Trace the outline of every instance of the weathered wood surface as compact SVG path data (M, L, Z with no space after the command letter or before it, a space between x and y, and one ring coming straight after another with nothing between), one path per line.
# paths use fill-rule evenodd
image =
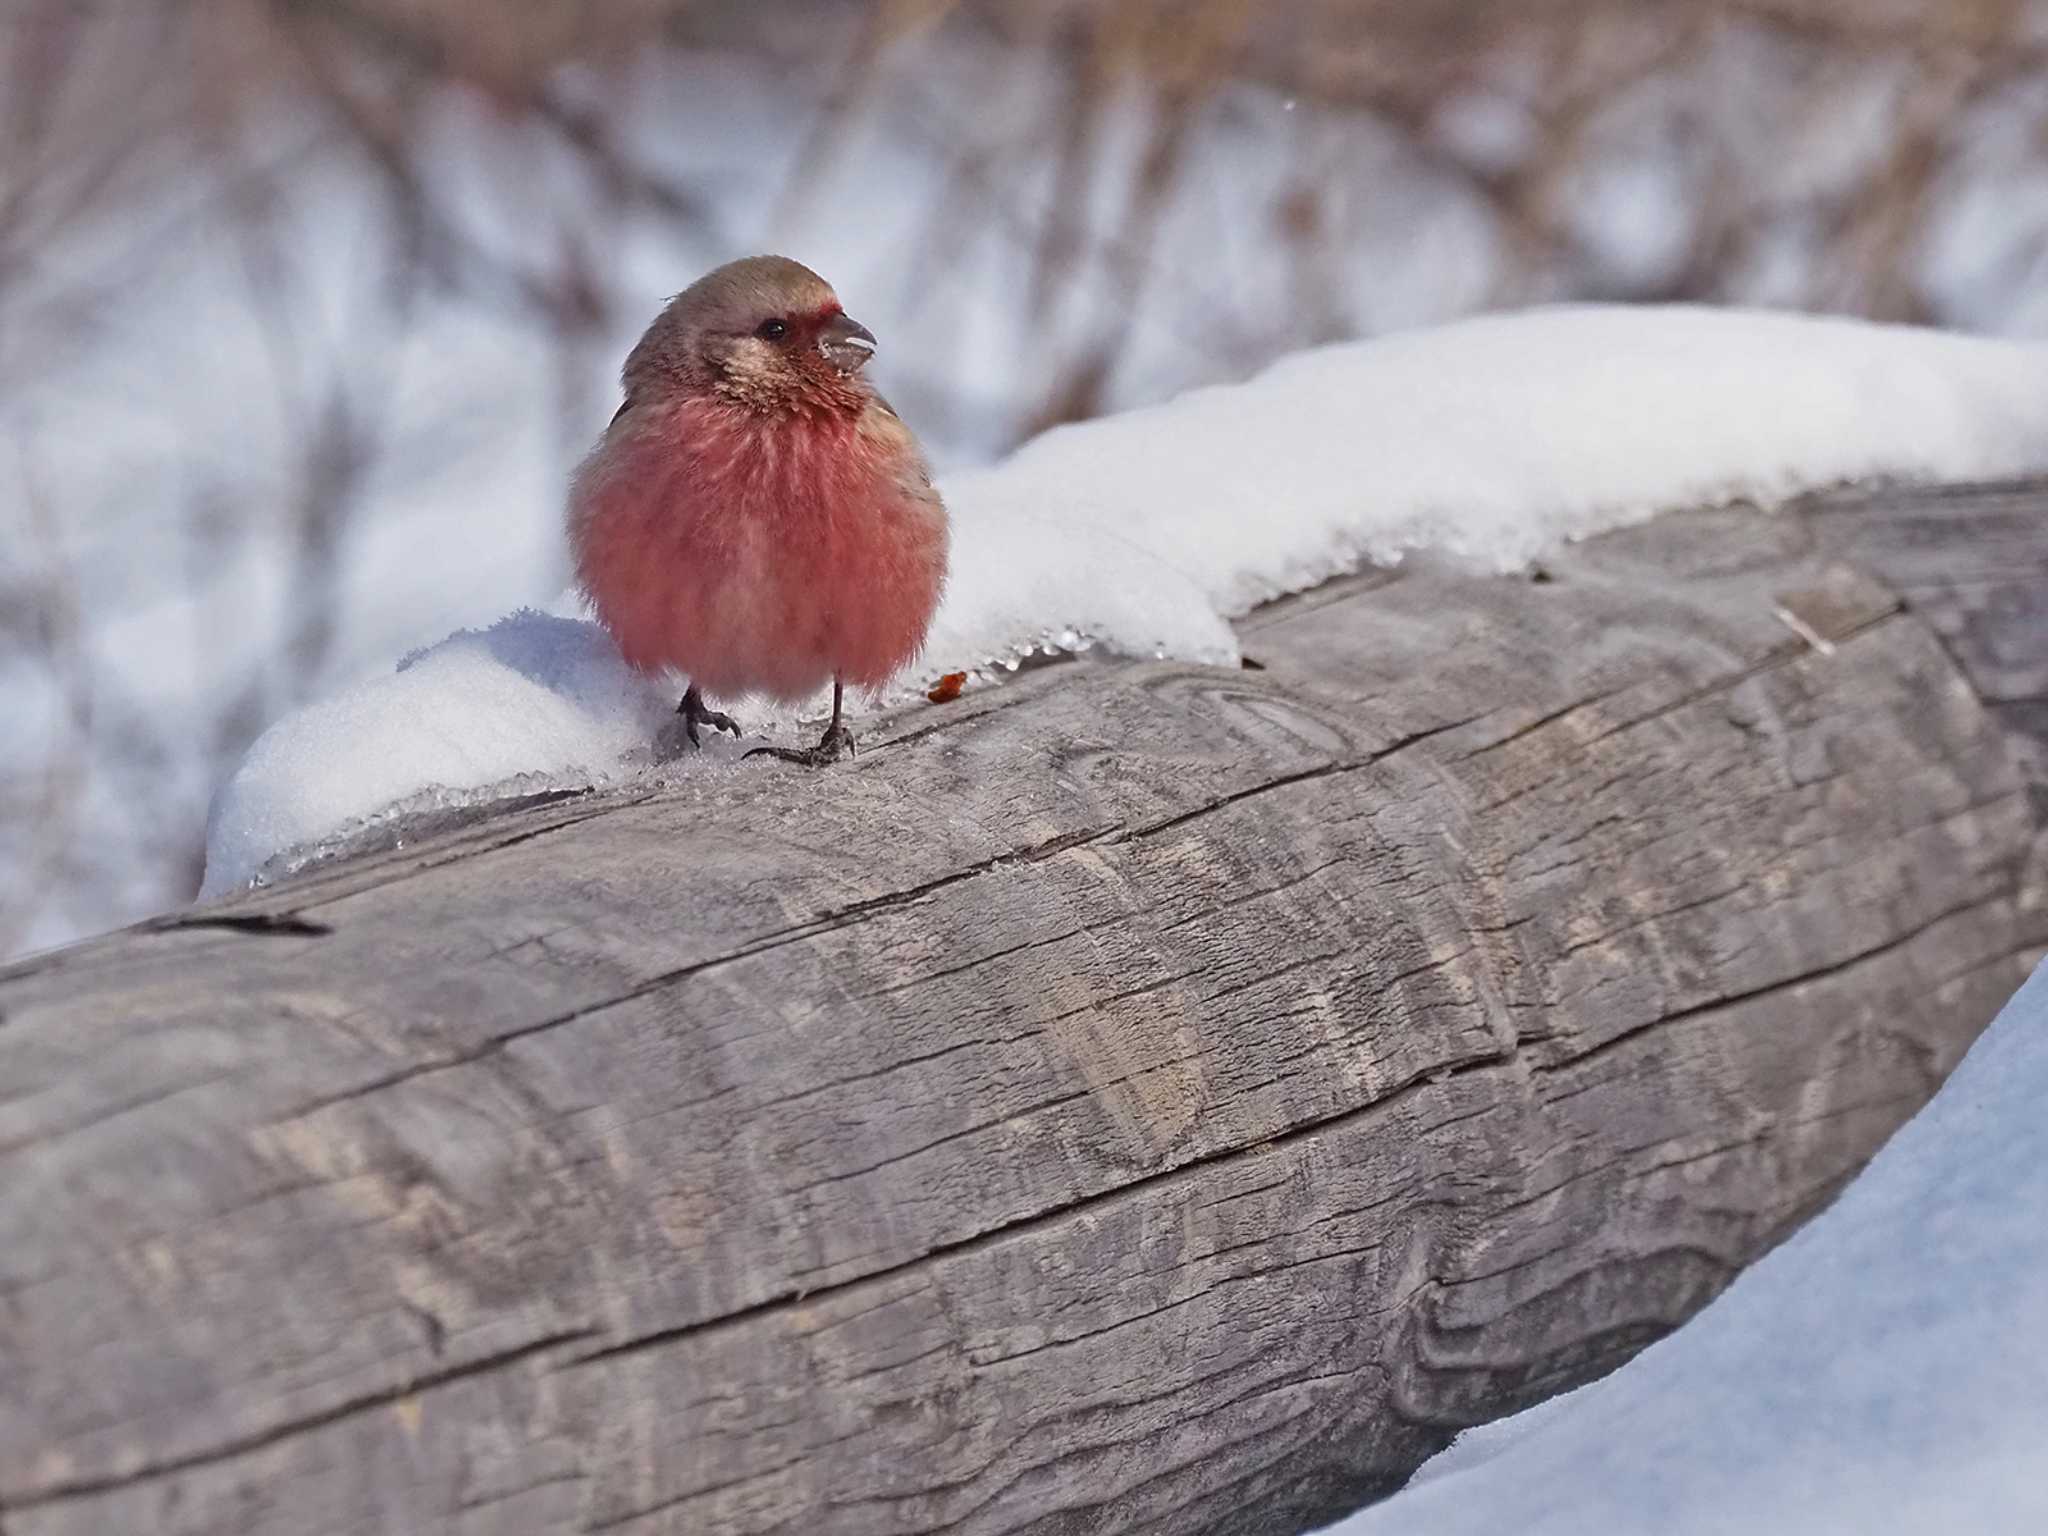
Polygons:
M543 805L27 964L0 978L0 1527L10 1536L119 1532L1291 1532L1387 1489L1454 1430L1599 1372L1684 1318L1826 1197L1933 1088L2039 954L2045 930L2025 732L2041 719L2044 496L2033 490L1833 500L1794 514L1694 513L1583 544L1535 580L1483 578L1431 563L1340 583L1252 615L1241 628L1262 671L1076 662L898 719L851 766L689 774L680 787Z
M1811 512L1818 540L1878 572L1940 636L1983 701L2020 739L2039 804L2048 805L2048 494L2039 484L1974 488L1936 499L1878 493L1833 496L1815 504Z

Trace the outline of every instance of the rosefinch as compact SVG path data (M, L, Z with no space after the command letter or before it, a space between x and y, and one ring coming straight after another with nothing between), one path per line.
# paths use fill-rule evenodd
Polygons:
M876 346L871 333L845 315L830 285L796 261L764 255L718 267L672 300L632 350L621 372L626 401L573 479L568 528L579 582L631 667L650 673L674 668L690 678L678 710L693 746L701 724L739 734L737 722L704 701L754 691L795 703L833 684L832 720L816 748L756 748L790 761L822 765L853 749L841 712L848 685L876 692L920 650L944 581L948 542L946 513L915 439L861 372Z

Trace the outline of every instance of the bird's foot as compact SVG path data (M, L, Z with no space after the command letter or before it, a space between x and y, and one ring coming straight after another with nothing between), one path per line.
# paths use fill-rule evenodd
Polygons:
M700 725L707 725L716 730L726 730L736 738L743 734L740 725L728 713L710 709L693 687L685 695L676 712L684 721L684 730L691 747L698 748L702 746L699 730Z
M808 748L791 748L768 746L752 749L743 755L750 757L763 755L809 767L823 767L842 758L857 755L853 733L843 725L836 724L828 729L816 746Z

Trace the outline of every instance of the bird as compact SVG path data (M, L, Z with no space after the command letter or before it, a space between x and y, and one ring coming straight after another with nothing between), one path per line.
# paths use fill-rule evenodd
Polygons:
M739 723L707 702L757 692L793 704L832 686L831 722L812 748L762 747L748 753L818 767L854 752L855 740L843 717L847 689L877 694L921 649L946 581L949 535L946 510L918 441L863 371L878 346L872 332L846 314L833 288L808 267L786 257L763 254L719 265L668 302L624 361L622 405L571 481L567 520L577 584L630 668L647 675L685 673L689 683L676 711L694 748L702 726L741 735Z

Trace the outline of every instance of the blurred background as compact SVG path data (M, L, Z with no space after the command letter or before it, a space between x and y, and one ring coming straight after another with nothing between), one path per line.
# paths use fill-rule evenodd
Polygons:
M663 299L720 260L772 248L818 267L884 342L877 373L944 466L988 460L1045 426L1244 376L1283 351L1504 306L1568 299L1767 304L2022 335L2048 330L2048 4L2016 0L1126 0L0 0L0 958L136 918L192 895L212 789L268 721L459 627L558 596L567 577L557 526L565 476L616 406L616 364Z

